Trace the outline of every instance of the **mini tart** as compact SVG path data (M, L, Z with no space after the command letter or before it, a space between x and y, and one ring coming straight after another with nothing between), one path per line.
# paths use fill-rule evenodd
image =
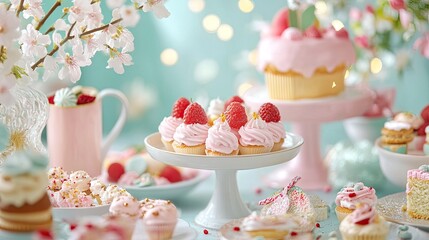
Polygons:
M172 145L175 152L178 153L188 154L201 155L205 155L205 144L201 144L194 146L188 146L184 144L181 144L175 141L174 141Z
M399 131L392 130L385 128L384 127L381 131L382 135L381 139L383 143L388 144L404 144L408 143L412 141L414 137L413 133L414 131L412 128L408 129L403 129Z

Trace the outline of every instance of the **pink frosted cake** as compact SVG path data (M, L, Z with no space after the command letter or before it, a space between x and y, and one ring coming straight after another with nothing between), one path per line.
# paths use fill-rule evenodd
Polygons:
M371 187L364 186L360 181L359 183L351 184L341 189L337 194L336 201L335 199L336 206L335 210L339 221L342 221L345 217L351 213L356 209L358 204L367 204L374 207L377 201L377 197L375 193L375 189Z
M276 15L273 20L271 27L262 32L260 41L258 47L258 69L265 72L265 78L269 96L271 99L290 100L309 98L317 98L327 96L336 95L340 93L344 90L344 77L347 69L355 60L355 51L351 42L345 29L335 30L332 26L326 29L319 27L315 18L311 26L299 24L301 19L296 19L291 22L291 16L296 16L301 17L297 10L292 14L290 9L282 9ZM314 13L314 6L309 6L312 10Z
M258 154L270 152L274 145L273 135L269 130L266 122L260 118L257 113L253 113L253 117L242 127L240 128L239 133L240 137L239 144L240 155L254 154Z
M206 155L219 156L233 155L237 155L239 151L238 146L238 140L234 133L231 132L231 128L226 120L225 115L221 114L221 117L220 117L214 121L214 125L210 128L208 132L208 136L206 140Z
M173 136L174 141L172 145L175 152L180 153L192 154L201 155L205 155L205 142L208 135L208 128L209 130L208 120L205 112L203 108L197 103L191 103L186 109L184 113L184 122L178 126Z
M423 165L416 169L408 170L407 175L406 195L407 205L407 211L408 215L414 218L423 219L429 220L429 200L428 196L429 186L429 165Z
M283 144L286 137L286 132L284 126L281 122L281 118L280 113L277 107L273 104L268 102L263 104L258 111L259 114L261 118L262 119L267 123L267 127L270 132L272 133L273 137L274 145L271 151L273 152L276 151L280 150Z
M140 211L140 217L142 218L142 222L146 232L150 240L164 240L171 239L175 227L177 223L178 215L177 210L174 204L167 200L161 200L145 199L140 202L141 206Z

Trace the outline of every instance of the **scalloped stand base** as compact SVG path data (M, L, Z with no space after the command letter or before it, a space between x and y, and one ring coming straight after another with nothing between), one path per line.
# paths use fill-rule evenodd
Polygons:
M195 220L196 224L200 225L206 228L215 229L220 229L220 227L231 220L245 217L249 215L250 211L244 203L239 193L237 183L236 174L237 170L216 170L216 177L215 190L207 207L196 216Z

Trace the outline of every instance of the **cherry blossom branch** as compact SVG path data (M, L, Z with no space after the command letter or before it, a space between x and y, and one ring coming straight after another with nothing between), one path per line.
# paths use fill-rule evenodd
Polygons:
M116 20L115 20L110 23L97 28L95 28L91 30L86 31L79 35L80 39L82 37L96 32L99 31L106 29L109 25L113 25L122 21L124 19L120 18Z
M17 9L16 14L16 15L18 18L21 11L22 13L24 6L23 8L24 3L24 0L20 0L20 2Z
M49 10L47 14L43 17L36 27L35 29L37 30L41 30L40 29L46 21L57 8L61 5L61 1L57 0Z

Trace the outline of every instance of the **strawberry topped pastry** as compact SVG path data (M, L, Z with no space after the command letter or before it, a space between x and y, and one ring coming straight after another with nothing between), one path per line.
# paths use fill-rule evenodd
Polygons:
M283 124L280 122L281 118L278 108L273 104L268 102L269 103L265 103L260 107L259 112L258 112L262 120L264 120L267 124L268 130L272 133L273 137L274 145L271 151L273 152L276 151L280 150L284 142L284 140L286 136L286 132Z
M227 108L231 103L236 102L242 104L244 104L244 100L240 97L236 95L234 96L233 96L226 101L224 105L224 110L225 112Z
M208 136L206 142L206 155L219 156L233 155L237 155L239 151L238 146L238 139L232 131L231 133L231 129L228 123L224 114L219 118L215 121L213 126L208 130Z
M321 27L316 17L314 5L302 4L295 9L284 8L277 13L272 21L272 25L262 31L258 47L258 69L265 73L265 79L270 99L293 100L312 98L317 98L340 94L344 89L344 75L349 66L354 63L356 56L354 48L349 38L347 30L343 28L337 30L331 26L325 28Z
M260 118L259 114L254 112L252 117L244 126L240 128L239 133L240 137L239 142L239 149L241 155L254 154L258 154L270 152L273 147L274 143L272 134L269 130L266 122Z
M161 136L161 140L168 151L174 151L172 144L173 142L173 136L175 132L177 127L182 123L183 123L183 119L185 110L189 105L190 104L189 100L183 97L180 97L174 104L172 109L171 116L167 117L164 118L160 124L158 128L159 131Z
M340 190L337 194L336 201L335 199L336 206L335 210L339 221L342 221L347 215L351 213L357 208L358 204L367 204L374 207L377 201L376 191L371 187L366 187L363 183L359 182L360 183L350 184Z
M63 88L56 91L55 94L48 97L48 100L50 104L61 107L74 107L80 105L88 104L94 102L98 93L96 89L89 87L76 86L72 88Z
M368 204L360 204L356 210L345 218L341 223L339 228L343 239L347 240L351 239L356 240L365 240L369 239L374 240L382 240L386 239L389 229L389 227L383 217L379 216L376 212L375 207Z
M184 122L179 125L176 130L173 136L174 141L172 145L175 152L180 153L192 154L201 155L205 155L205 142L207 138L209 128L208 123L207 116L203 108L197 102L192 103L185 109L183 118Z
M238 132L240 128L244 126L247 122L247 116L245 108L241 103L237 102L232 102L227 107L225 112L226 120L231 128L231 131L236 135L239 140L240 136Z

